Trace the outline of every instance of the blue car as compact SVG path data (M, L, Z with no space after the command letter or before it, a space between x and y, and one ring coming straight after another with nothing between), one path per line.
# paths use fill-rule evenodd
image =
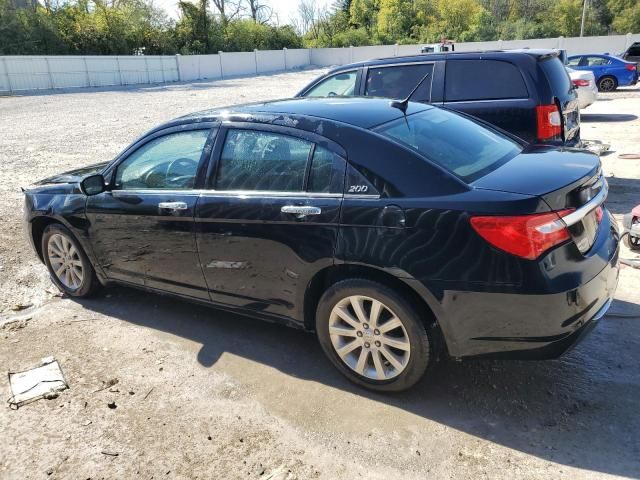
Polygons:
M638 80L638 73L636 63L626 61L614 56L605 54L586 54L582 55L572 56L568 58L568 65L571 69L593 71L599 91L608 92L613 91L619 86L624 86L635 85Z

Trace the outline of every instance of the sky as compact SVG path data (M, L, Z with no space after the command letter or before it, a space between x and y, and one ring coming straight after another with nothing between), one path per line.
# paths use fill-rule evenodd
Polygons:
M264 0L264 2L271 6L277 14L280 24L287 24L292 16L296 16L297 6L300 0ZM153 0L154 5L165 10L170 17L176 19L179 11L177 5L179 0ZM328 6L332 4L332 0L315 0L319 6L324 5ZM210 8L214 8L211 3L210 4Z

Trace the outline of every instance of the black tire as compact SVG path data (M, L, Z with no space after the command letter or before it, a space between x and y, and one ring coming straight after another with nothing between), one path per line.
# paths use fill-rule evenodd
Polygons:
M379 283L363 279L350 279L336 282L324 293L319 302L316 313L316 330L319 341L326 355L338 370L350 380L359 385L372 390L389 392L406 390L419 381L433 361L435 350L432 335L430 335L412 303L392 289ZM374 379L358 373L339 356L333 343L329 330L332 310L341 302L352 296L368 297L380 302L401 321L403 329L398 327L407 336L410 348L406 365L394 378L382 380ZM370 369L374 368L374 352L365 354ZM385 369L391 366L380 354L377 358L385 360ZM372 303L363 306L365 313L369 307L369 315ZM380 323L380 329L384 329L384 323ZM352 352L362 351L358 347ZM381 337L368 337L374 340ZM366 335L371 335L370 328ZM360 334L360 342L364 340ZM373 342L370 347L373 351Z
M93 267L82 247L71 232L64 226L60 224L50 224L45 229L43 233L41 247L44 261L49 271L53 283L64 293L70 296L82 298L90 296L97 291L100 286ZM77 253L77 259L81 264L82 277L81 281L76 277L72 277L74 281L78 281L78 287L66 285L57 275L52 265L52 261L49 244L53 236L61 235L72 245ZM57 260L53 258L54 262Z
M629 235L631 234L626 234L624 237L624 244L631 250L640 250L640 237L634 236Z
M618 86L617 78L610 76L602 76L598 81L597 86L599 91L604 92L611 92L616 90Z

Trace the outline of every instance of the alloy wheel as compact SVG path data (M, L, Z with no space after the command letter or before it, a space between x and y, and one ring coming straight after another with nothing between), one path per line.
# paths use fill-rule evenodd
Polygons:
M606 78L601 80L600 84L600 88L601 90L606 92L611 91L614 89L615 85L614 81L610 78Z
M50 264L53 271L57 279L67 288L71 290L76 290L81 287L84 277L84 271L81 258L78 251L71 241L64 235L57 233L48 238L47 251Z
M373 380L391 380L403 372L409 361L411 350L408 334L402 322L388 306L373 298L357 295L344 298L333 307L329 320L329 333L332 345L339 358L351 369L360 375Z

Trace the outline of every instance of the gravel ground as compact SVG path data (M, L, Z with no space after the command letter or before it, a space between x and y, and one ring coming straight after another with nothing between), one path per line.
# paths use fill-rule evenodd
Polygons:
M0 98L0 314L0 363L6 371L22 370L37 364L40 358L53 354L61 363L71 387L54 400L42 400L16 410L0 408L0 478L268 478L272 479L393 478L585 478L622 477L640 478L640 422L637 409L640 396L640 271L624 267L612 312L584 342L560 360L543 362L446 361L409 392L393 395L372 394L350 385L329 365L312 335L126 288L109 288L94 299L78 302L58 296L22 234L22 185L67 169L109 159L147 129L170 118L207 107L290 96L321 71L311 70L258 77L166 86L70 92ZM602 160L611 185L609 206L618 217L640 201L640 160L621 160L620 153L640 153L640 91L640 86L605 95L583 114L583 138L610 141L613 151ZM2 381L0 391L9 398L8 384ZM624 248L622 257L635 256Z

